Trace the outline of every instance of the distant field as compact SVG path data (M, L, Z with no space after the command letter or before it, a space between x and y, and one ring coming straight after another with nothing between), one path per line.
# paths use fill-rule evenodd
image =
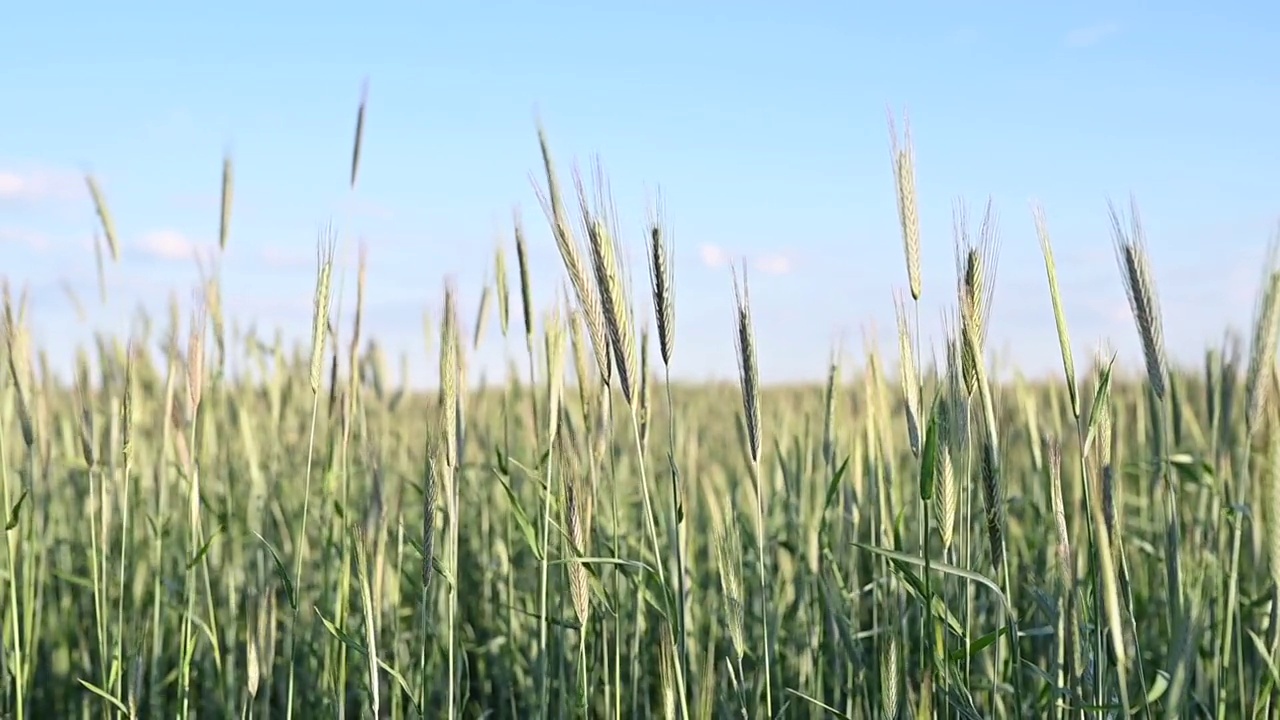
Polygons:
M450 286L437 338L442 389L425 394L397 385L362 327L363 263L356 298L334 304L334 237L320 241L311 341L292 348L233 333L222 320L217 278L208 279L202 304L180 309L151 336L104 337L79 355L75 384L58 383L29 339L20 286L6 290L0 363L0 499L7 526L0 570L0 716L22 719L119 717L894 718L1258 717L1275 710L1280 564L1280 428L1275 351L1280 332L1280 264L1265 268L1252 337L1206 353L1203 369L1170 368L1163 345L1164 326L1139 224L1115 209L1116 280L1127 288L1146 364L1123 383L1107 357L1064 358L1057 384L997 384L988 374L986 327L997 245L989 218L957 240L956 285L928 290L956 297L940 367L923 367L914 299L922 294L911 147L894 145L905 267L897 345L856 361L834 358L825 386L761 390L755 359L748 278L735 275L739 385L669 386L666 368L680 359L668 235L656 219L626 283L609 209L587 188L561 188L544 141L546 210L574 296L561 308L530 308L523 234L499 251L478 318L459 318ZM498 323L519 379L467 393L475 324ZM1037 217L1063 349L1071 347L1058 296L1048 223ZM93 182L109 260L114 239L109 208ZM233 168L225 165L223 221L232 213ZM634 318L648 304L656 323L646 334ZM224 371L231 357L251 372L233 378ZM350 181L357 183L361 132L358 128Z

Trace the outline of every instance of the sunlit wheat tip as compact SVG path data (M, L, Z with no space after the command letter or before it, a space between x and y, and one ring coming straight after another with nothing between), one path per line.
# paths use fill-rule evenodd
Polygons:
M1046 219L1042 207L1037 205L1033 207L1034 220L1044 260L1052 305L1073 416L1079 421L1081 411L1080 402L1073 357L1062 299L1058 282L1056 266Z
M909 121L904 118L904 134L900 140L890 115L891 149L899 219L907 265L909 285L913 300L919 301L922 291L922 277L919 216L917 206L913 149Z
M547 186L546 194L540 197L552 223L554 234L563 254L567 246L576 246L565 209L559 184L545 129L539 124L537 131L540 150L543 161ZM566 265L570 259L565 257Z
M322 377L324 354L326 345L329 322L332 271L336 242L335 235L331 231L320 241L317 258L317 270L316 287L313 305L313 320L311 338L310 373L309 371L310 386L313 394L318 394Z
M190 405L190 417L195 418L203 396L205 355L205 337L207 326L208 311L205 303L197 301L196 312L192 317L188 341L187 360L187 382Z
M628 295L618 246L615 238L602 219L587 214L589 246L603 315L620 387L626 402L634 407L637 401L635 382L638 378L636 341Z
M458 401L462 389L459 385L460 374L459 341L457 322L456 291L451 281L445 283L443 317L439 371L440 393L439 407L442 435L441 440L446 476L459 466Z
M592 275L580 244L575 238L567 216L553 160L544 130L539 126L538 135L547 186L545 192L538 188L539 199L550 222L560 255L585 320L600 375L606 385L611 381L612 373L609 339L601 298L592 281ZM578 191L583 218L589 236L593 215L590 211L580 181Z

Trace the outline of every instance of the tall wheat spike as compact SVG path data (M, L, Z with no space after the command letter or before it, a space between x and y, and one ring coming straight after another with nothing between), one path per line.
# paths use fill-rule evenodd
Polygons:
M903 395L909 445L912 453L918 458L921 450L921 404L919 378L912 348L912 339L905 302L898 294L895 298L895 304L900 361L900 385Z
M1155 285L1148 261L1145 236L1136 207L1136 201L1131 199L1130 222L1127 230L1118 210L1113 204L1109 208L1118 263L1141 343L1149 384L1157 399L1164 400L1167 385L1168 368L1164 342L1164 332Z
M557 174L544 128L538 127L538 137L545 170L546 190L538 189L539 200L551 224L556 243L575 293L578 304L583 314L596 358L598 369L605 384L609 384L611 377L611 362L605 314L600 299L592 282L589 268L580 244L575 237L565 208ZM585 198L582 202L585 208Z
M582 219L588 238L588 246L599 299L599 305L614 362L620 388L627 403L635 408L637 401L638 360L632 308L629 297L627 278L623 265L623 256L611 220L613 216L608 201L602 172L597 164L596 175L597 198L594 209L589 204L581 177L575 177ZM587 309L589 321L591 311Z
M999 242L996 226L997 220L992 202L988 200L976 241L970 236L966 209L958 202L953 209L954 236L957 279L957 293L961 319L959 329L965 339L972 333L972 345L966 340L961 347L961 365L970 397L977 391L977 365L984 362L985 343L997 269Z
M649 260L654 310L661 355L664 365L670 366L674 350L675 294L675 282L674 267L670 259L670 236L665 230L662 210L658 209L650 226L649 232L650 246Z
M898 209L911 295L914 301L919 301L922 291L921 246L919 216L916 197L914 157L909 120L904 118L904 132L901 141L895 128L892 114L889 119L892 159Z
M228 153L224 155L222 170L221 208L219 227L219 249L225 253L229 236L234 186L234 173L231 155Z
M1277 344L1280 340L1280 235L1272 243L1265 262L1262 280L1262 292L1255 304L1253 331L1246 381L1246 443L1252 440L1262 423L1267 407L1271 387L1270 373L1276 361Z
M90 194L111 254L112 260L118 262L120 258L120 246L113 219L106 202L105 198L97 179L90 173L85 179Z
M1262 484L1264 503L1263 514L1268 562L1268 566L1273 583L1280 589L1280 412L1273 410L1270 414L1271 421L1268 434L1268 454L1269 471Z
M368 77L362 83L357 115L351 161L349 185L354 189L357 179L361 157L366 118L369 86Z

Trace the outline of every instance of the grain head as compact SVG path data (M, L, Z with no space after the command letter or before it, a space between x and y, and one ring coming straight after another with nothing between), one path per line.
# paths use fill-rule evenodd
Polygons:
M748 442L748 456L754 467L759 465L761 454L761 418L759 388L759 377L751 312L747 272L744 266L740 282L735 272L733 279L735 302L735 344L743 408L743 419Z
M1136 206L1136 202L1131 200L1130 221L1127 230L1119 212L1113 204L1109 206L1115 249L1131 311L1136 324L1146 365L1149 385L1157 398L1163 401L1167 385L1168 367L1164 343L1163 327L1156 289L1147 254L1145 237Z
M922 291L921 249L919 215L917 205L913 148L909 120L904 118L904 133L900 140L890 115L891 153L899 220L906 259L910 292L914 301L919 301Z
M665 227L661 205L659 205L650 224L649 231L649 255L652 292L657 330L661 355L664 365L670 367L674 349L674 268L670 258L670 233Z

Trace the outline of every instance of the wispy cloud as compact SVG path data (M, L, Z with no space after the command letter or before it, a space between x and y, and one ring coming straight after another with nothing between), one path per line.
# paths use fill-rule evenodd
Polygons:
M309 254L304 251L287 249L270 245L262 248L260 255L262 262L270 268L283 270L288 269L296 269L307 267L315 262L314 252Z
M793 262L788 256L781 254L766 254L756 259L754 265L758 270L766 274L773 275L786 275L793 271Z
M339 201L339 209L351 213L356 216L382 220L391 219L395 215L391 207L378 201L351 195Z
M0 245L17 245L26 247L30 249L43 251L49 247L50 241L48 237L42 233L23 228L13 227L0 227Z
M21 176L16 173L5 171L0 171L0 197L7 198L16 197L27 190L27 181Z
M955 28L949 33L948 38L951 43L957 47L968 48L977 44L981 40L981 35L976 26L972 25L962 25Z
M1118 33L1120 29L1119 24L1112 22L1106 22L1077 28L1067 32L1063 39L1063 43L1066 47L1075 48L1085 48L1097 45L1109 37Z
M711 268L716 268L723 267L728 261L729 257L727 252L721 246L710 244L704 244L699 247L700 259L705 266Z
M757 270L768 275L785 275L791 273L794 268L794 263L791 257L782 253L765 253L750 258L750 264ZM721 246L713 244L703 244L698 247L700 260L705 267L714 269L723 267L729 264L734 257L728 250Z
M19 202L37 202L74 198L85 192L83 178L77 174L69 171L42 167L17 168L13 167L0 167L0 201Z
M184 261L196 259L201 250L201 246L176 230L168 229L162 229L145 233L136 244L136 248L144 255L153 259L165 261Z

